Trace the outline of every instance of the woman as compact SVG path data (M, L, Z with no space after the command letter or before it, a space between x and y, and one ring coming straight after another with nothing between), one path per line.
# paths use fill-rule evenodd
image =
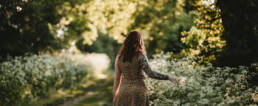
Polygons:
M136 31L131 31L127 36L122 47L121 48L116 58L115 67L115 73L114 88L113 105L116 106L148 106L149 104L147 92L147 89L144 82L144 77L143 73L145 72L149 77L160 80L169 80L174 83L178 83L178 80L167 75L164 75L151 70L150 66L149 66L147 57L144 52L144 46L142 38L140 33Z

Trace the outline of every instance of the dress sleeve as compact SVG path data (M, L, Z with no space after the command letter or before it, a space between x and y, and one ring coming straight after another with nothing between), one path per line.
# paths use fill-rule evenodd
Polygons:
M143 68L143 70L149 77L160 80L168 80L169 76L167 75L166 75L153 71L149 65L147 56L145 54L141 53L140 53L138 57L139 66L140 66L142 70Z

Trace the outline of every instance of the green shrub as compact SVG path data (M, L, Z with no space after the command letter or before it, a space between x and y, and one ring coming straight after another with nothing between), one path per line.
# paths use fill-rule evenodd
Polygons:
M250 87L247 81L248 77L248 68L246 67L240 66L236 68L230 67L214 67L210 64L206 65L196 65L195 58L189 57L181 59L170 59L171 56L168 54L156 54L154 58L150 63L153 70L160 71L161 73L165 73L175 77L180 77L181 79L185 79L185 83L182 85L175 85L168 81L161 81L155 80L148 78L146 81L148 86L150 98L151 102L156 106L169 106L173 105L177 106L181 105L188 106L197 105L195 106L210 105L219 105L223 106L234 105L241 105L254 104L252 97L253 93L258 92L258 87Z
M22 57L16 57L0 64L0 105L12 105L24 103L28 103L41 97L47 96L48 91L52 88L57 89L64 88L71 88L75 84L79 82L86 74L86 68L84 64L80 64L73 62L69 59L64 56L59 56L55 57L45 54L41 55L34 55Z

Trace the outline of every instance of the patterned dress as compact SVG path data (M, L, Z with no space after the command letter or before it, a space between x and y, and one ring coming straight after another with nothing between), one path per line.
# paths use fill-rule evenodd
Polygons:
M116 64L121 72L122 78L121 82L117 96L116 103L115 101L115 106L149 106L148 96L147 94L147 90L146 86L144 82L144 78L145 78L143 74L145 72L149 77L160 80L168 80L168 76L166 75L161 74L151 70L150 66L149 66L147 57L145 54L141 53L139 53L138 56L134 56L132 60L132 62L123 62L122 59L123 57L116 59Z

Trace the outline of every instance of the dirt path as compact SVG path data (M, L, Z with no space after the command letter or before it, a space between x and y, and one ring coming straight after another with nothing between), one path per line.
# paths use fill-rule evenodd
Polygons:
M105 79L103 80L97 80L95 84L91 86L91 89L90 89L83 95L68 101L61 105L58 106L111 106L112 100L112 92L113 80L111 79Z
M89 93L84 94L86 95L80 96L72 100L68 101L65 103L59 106L71 106L75 104L77 104L81 101L94 94L94 92L87 92Z

